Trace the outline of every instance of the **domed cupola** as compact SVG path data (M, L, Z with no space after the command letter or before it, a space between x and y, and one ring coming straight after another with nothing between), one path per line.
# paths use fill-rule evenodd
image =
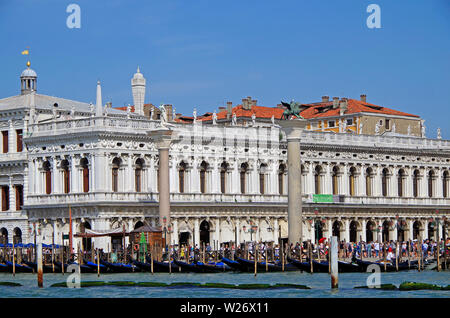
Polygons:
M21 81L21 94L28 94L32 92L36 92L37 88L37 73L33 70L30 67L30 63L28 60L27 65L27 69L25 69L22 73L20 77Z

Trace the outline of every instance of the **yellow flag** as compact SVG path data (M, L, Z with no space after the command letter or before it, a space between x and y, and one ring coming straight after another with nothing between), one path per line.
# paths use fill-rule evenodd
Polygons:
M21 52L23 53L20 54L24 55L28 55L29 54L29 50L27 49Z

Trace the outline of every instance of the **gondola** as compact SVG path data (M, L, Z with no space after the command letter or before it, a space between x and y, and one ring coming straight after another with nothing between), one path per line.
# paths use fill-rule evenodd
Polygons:
M205 269L203 268L197 267L195 263L189 263L189 264L185 262L177 260L172 261L178 266L182 268L185 272L204 273L205 273Z
M232 270L243 272L248 272L248 268L246 265L242 265L242 264L238 262L225 257L222 257L221 259L223 263L227 264Z
M380 271L383 272L393 272L397 271L397 267L394 260L394 262L386 262L386 266L385 266L383 261L374 262L359 260L361 259L355 259L355 261L360 267L361 271L366 272L368 267L371 265L377 265L380 267ZM402 271L412 269L414 269L418 266L413 262L412 261L411 266L408 265L408 261L404 261L406 262L399 262L398 265L398 271Z
M295 266L301 270L307 272L311 272L311 266L310 262L305 262L293 259L292 259L288 257L287 259L289 263L293 264Z
M351 262L339 261L338 262L338 272L340 273L359 272L360 272L360 266L357 264Z
M101 273L104 273L108 272L108 267L102 264L97 264L89 261L85 261L86 266L87 266L92 270L95 272L98 272L98 266L99 268Z
M198 262L194 264L199 268L202 269L204 273L217 273L221 272L230 271L233 269L226 264L222 262L214 263L206 263Z
M32 268L25 264L15 264L15 272L18 273L33 273L33 268ZM9 261L6 261L5 263L8 267L8 270L11 274L13 271L13 263Z
M53 268L52 265L48 265L44 264L42 265L43 271L43 273L51 273L53 272ZM30 267L35 271L33 272L37 272L37 264L36 262L24 261L24 265L25 264ZM58 268L60 272L61 270L62 269L58 266L55 266L55 272L57 272Z
M169 263L167 262L160 262L153 260L153 272L156 273L162 272L166 273L173 272L186 272L186 271L182 269L180 270L179 266L172 262L169 269ZM139 268L140 268L141 271L150 272L152 271L151 264L151 259L147 259L148 262L141 262L136 260L132 260L132 263Z
M61 262L56 262L55 260L54 264L59 267L58 273L59 272L61 272L61 266L64 266L64 272L67 273L68 271L68 266L71 265L76 265L78 268L78 263L74 262L66 263L62 265ZM81 274L82 273L96 273L96 268L95 270L85 264L81 264L80 267ZM55 268L55 272L57 272L56 270Z
M0 272L8 272L9 270L8 271L8 266L6 264L0 263Z
M127 273L136 272L140 271L139 268L131 264L117 263L111 263L106 261L100 260L100 263L108 268L109 272L116 273Z
M283 271L283 266L281 262L273 263L267 263L267 267L265 262L257 262L256 267L257 265L257 271L260 272L265 272L267 268L268 273L269 272L279 272ZM245 271L253 272L255 267L255 262L251 260L248 260L243 258L237 257L237 261L247 268L247 270ZM287 264L284 264L284 271L296 271L299 269L294 265L289 263L285 263Z

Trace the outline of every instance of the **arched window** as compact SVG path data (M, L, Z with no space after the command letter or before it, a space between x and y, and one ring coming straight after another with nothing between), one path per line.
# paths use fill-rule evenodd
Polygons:
M221 193L226 193L227 179L228 168L228 164L225 162L224 161L221 165L220 176L220 181Z
M413 195L414 197L418 197L418 186L419 176L419 172L418 170L414 170L413 175Z
M89 193L89 163L87 158L82 158L80 161L80 165L82 169L83 187L83 192L87 193L88 191Z
M448 197L448 185L449 177L449 173L448 171L444 171L443 176L443 197L446 198Z
M2 192L2 211L6 211L9 210L9 186L1 186Z
M186 167L186 163L182 161L179 166L179 191L180 193L184 193L185 189L185 177Z
M321 174L322 170L321 166L316 166L315 171L314 177L315 183L315 194L321 194Z
M16 202L16 209L17 211L22 210L23 202L23 185L15 185Z
M349 173L350 171L349 178L349 192L350 196L354 196L355 194L355 185L356 173L356 169L355 167L351 167Z
M335 195L339 194L339 188L338 181L339 175L338 177L339 172L339 168L336 166L334 166L332 170L332 191L333 195Z
M366 184L366 196L372 196L372 177L373 171L370 167L366 169L366 174L365 178Z
M280 164L279 168L278 177L278 191L280 195L284 194L284 176L286 171L286 167L284 164Z
M246 177L248 169L248 165L247 163L243 163L242 165L241 163L240 176L240 189L242 194L245 194L246 192Z
M260 190L260 194L264 194L265 193L266 181L266 177L267 165L265 164L261 164L260 168L259 177Z
M69 162L68 160L64 160L62 161L61 162L61 168L63 172L63 179L64 193L69 193L70 191L70 177Z
M16 227L15 229L14 227L13 234L13 243L15 244L22 243L22 232L20 228Z
M428 174L428 195L429 197L433 197L434 187L434 181L435 175L433 170L430 170Z
M386 168L382 170L382 196L386 197L387 196L388 188L388 168L387 170Z
M207 174L208 165L204 160L201 164L200 169L200 189L201 193L206 193L207 186L207 182L206 178Z
M112 164L112 191L114 192L118 192L119 184L119 169L121 164L121 160L117 157L113 159Z
M0 228L0 243L5 245L8 244L8 232L6 228L2 228L1 230Z
M52 190L52 176L51 165L49 161L45 161L43 164L43 167L45 175L45 182L46 194L51 194Z
M143 159L142 158L138 158L135 163L135 191L137 192L141 192L142 190L142 174L144 163Z
M398 196L401 197L403 196L404 182L405 177L405 173L403 169L400 169L398 172Z

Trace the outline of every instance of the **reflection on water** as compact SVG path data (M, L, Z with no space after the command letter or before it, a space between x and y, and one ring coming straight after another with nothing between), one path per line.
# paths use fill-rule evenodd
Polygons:
M339 273L339 290L330 290L331 283L329 274L317 273L313 274L294 272L286 272L284 273L260 273L256 277L250 273L223 273L213 274L179 273L174 274L158 273L153 274L149 273L103 274L99 277L95 274L81 274L81 281L128 281L141 282L148 281L168 283L176 282L215 283L240 284L253 283L264 283L269 284L284 283L301 284L309 286L310 290L285 289L271 290L246 290L187 288L179 289L175 288L143 287L122 287L110 286L73 289L69 288L49 288L53 283L64 282L70 274L44 274L44 288L40 289L37 286L37 274L18 274L14 277L7 273L0 273L0 282L16 282L22 284L22 287L0 287L0 297L105 297L109 298L126 297L167 297L171 298L180 297L223 297L253 297L257 298L274 297L389 297L450 297L450 291L386 291L369 289L356 289L352 287L365 285L369 273ZM445 286L450 284L450 272L422 271L424 272L406 271L407 272L381 273L381 285L390 283L399 286L402 282L411 281L434 284Z

